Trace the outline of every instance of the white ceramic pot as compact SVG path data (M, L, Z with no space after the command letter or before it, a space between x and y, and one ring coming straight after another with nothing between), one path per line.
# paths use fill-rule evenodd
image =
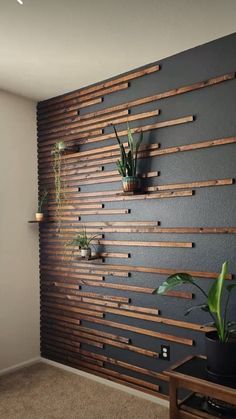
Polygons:
M35 217L36 221L41 222L44 220L44 214L42 213L35 213Z
M82 249L81 247L81 257L90 258L91 256L91 249L89 248Z

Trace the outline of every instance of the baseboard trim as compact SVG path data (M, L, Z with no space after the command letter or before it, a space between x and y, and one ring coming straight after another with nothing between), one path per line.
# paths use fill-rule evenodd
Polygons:
M7 368L0 370L0 376L2 376L9 373L14 372L28 366L32 365L36 363L41 362L41 358L40 356L38 357L32 358L26 361L19 363Z
M162 399L157 396L153 396L131 388L121 384L119 384L86 372L54 361L52 361L42 357L41 360L44 363L64 370L84 377L105 385L107 385L115 389L123 391L131 395L133 395L139 397L166 407L169 407L169 402L166 400Z

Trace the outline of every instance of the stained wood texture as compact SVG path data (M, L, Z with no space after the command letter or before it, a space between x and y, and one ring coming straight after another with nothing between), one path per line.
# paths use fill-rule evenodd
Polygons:
M137 195L124 195L119 187L110 188L105 184L119 182L121 178L113 165L120 153L111 124L135 123L135 127L131 126L133 134L184 125L194 121L194 115L174 116L170 119L159 117L161 111L158 106L133 113L135 107L222 83L235 77L235 72L138 99L107 107L102 104L104 97L128 89L133 79L160 71L158 64L144 69L135 71L123 76L42 102L38 106L38 158L39 190L48 189L48 220L53 222L40 225L41 337L42 354L47 357L152 394L159 394L159 381L169 380L164 374L144 367L144 359L148 357L158 362L160 342L166 342L188 348L194 344L192 333L203 333L210 329L193 322L188 322L163 314L158 306L160 300L152 295L154 289L153 278L157 278L157 286L160 280L159 276L167 276L175 272L178 268L142 266L128 260L142 249L162 247L164 252L173 246L175 252L192 251L193 240L163 240L140 238L136 239L131 234L236 234L236 227L175 227L160 225L158 213L150 221L134 221L138 213L135 202L161 199L194 197L194 190L200 188L233 185L234 179L212 179L189 182L167 184L154 178L162 175L157 171L141 172L144 179L142 193ZM152 158L235 143L236 136L165 148L165 144L153 143L144 145L140 148L139 157L149 163ZM56 217L56 205L51 150L54 143L59 140L65 141L67 147L79 147L78 152L63 155L61 176L65 197L61 209L61 223L59 229ZM94 243L99 244L98 260L86 261L78 259L79 251L75 251L72 258L64 244L85 227L89 234L99 233ZM192 292L176 290L167 293L162 299L188 300L195 296ZM188 271L194 276L214 280L218 273L205 271ZM125 362L126 350L135 355L135 362ZM119 202L132 202L132 210L120 208ZM129 237L109 237L109 233L128 233ZM127 134L127 130L122 127L117 131L122 140ZM106 250L108 246L119 246L119 252ZM119 264L107 263L107 258L120 260ZM115 350L116 356L109 356L109 348ZM150 277L150 286L147 278L143 286L143 275ZM140 346L135 342L137 336L142 338ZM99 145L104 141L108 141L104 147ZM126 250L132 246L132 255ZM140 303L142 294L146 303ZM128 148L128 143L124 142L124 148ZM94 185L98 185L97 190L93 191ZM91 105L96 105L95 110L91 109Z

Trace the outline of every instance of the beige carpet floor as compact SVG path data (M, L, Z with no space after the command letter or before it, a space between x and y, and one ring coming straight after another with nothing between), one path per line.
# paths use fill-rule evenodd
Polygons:
M30 367L25 368L19 371L0 377L0 418L5 419L120 419L168 419L168 409L164 407L118 390L77 375L42 363L38 363Z

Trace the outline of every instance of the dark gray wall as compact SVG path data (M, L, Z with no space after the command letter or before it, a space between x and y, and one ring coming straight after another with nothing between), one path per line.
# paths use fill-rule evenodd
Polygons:
M192 143L236 135L235 101L236 95L236 79L217 85L156 102L133 108L131 114L157 109L161 110L160 116L143 121L139 121L129 124L133 127L188 115L195 115L195 121L187 124L146 132L144 136L144 143L160 143L162 148ZM106 96L102 104L91 107L89 111L93 111L200 81L236 70L236 35L234 34L160 61L161 71L132 81L129 89ZM157 200L107 203L105 208L131 208L131 214L124 220L160 220L162 227L213 227L236 226L236 214L235 185L218 187L197 188L194 197ZM188 270L210 271L219 272L222 262L228 259L231 273L236 271L235 251L236 247L235 235L226 234L202 235L198 234L180 235L119 234L105 233L105 239L158 240L194 241L194 248L186 249L151 248L129 248L132 258L118 263L165 268L172 268L183 271ZM159 178L149 181L149 185L185 182L235 177L235 144L151 158L140 163L140 170L158 170L162 173ZM171 345L171 363L137 355L132 352L124 351L107 346L106 355L153 370L161 371L177 360L191 354L204 352L204 334L175 327L167 326L110 314L106 314L106 319L194 339L195 346L189 347L164 341L122 330L122 335L132 338L132 344L158 352L162 343ZM186 300L134 293L117 292L105 288L104 293L111 294L130 295L133 305L148 307L158 307L164 317L200 323L209 321L207 315L197 312L186 318L183 313L193 303ZM135 273L129 278L107 278L112 282L152 287L158 286L163 280L163 276ZM81 186L81 192L117 189L120 185L109 184ZM81 147L84 150L116 143L110 140ZM206 289L212 284L212 279L199 279L199 283ZM122 220L117 216L100 216L98 220ZM106 251L127 251L127 248L113 247L106 246ZM199 303L203 301L197 291L194 302ZM106 366L122 373L128 372L118 367ZM104 329L83 320L83 325ZM95 220L96 216L83 217L82 221ZM114 170L115 165L106 165L106 170ZM163 393L167 391L166 385L160 382ZM128 371L131 376L144 378L138 374ZM236 305L231 307L231 312L235 314ZM117 260L109 259L108 263L117 263ZM108 327L103 330L118 332ZM93 290L84 285L83 290ZM106 128L105 133L111 132L111 128ZM127 128L124 124L118 129ZM80 114L88 112L85 108ZM191 290L185 286L183 290ZM152 382L156 381L148 378Z

